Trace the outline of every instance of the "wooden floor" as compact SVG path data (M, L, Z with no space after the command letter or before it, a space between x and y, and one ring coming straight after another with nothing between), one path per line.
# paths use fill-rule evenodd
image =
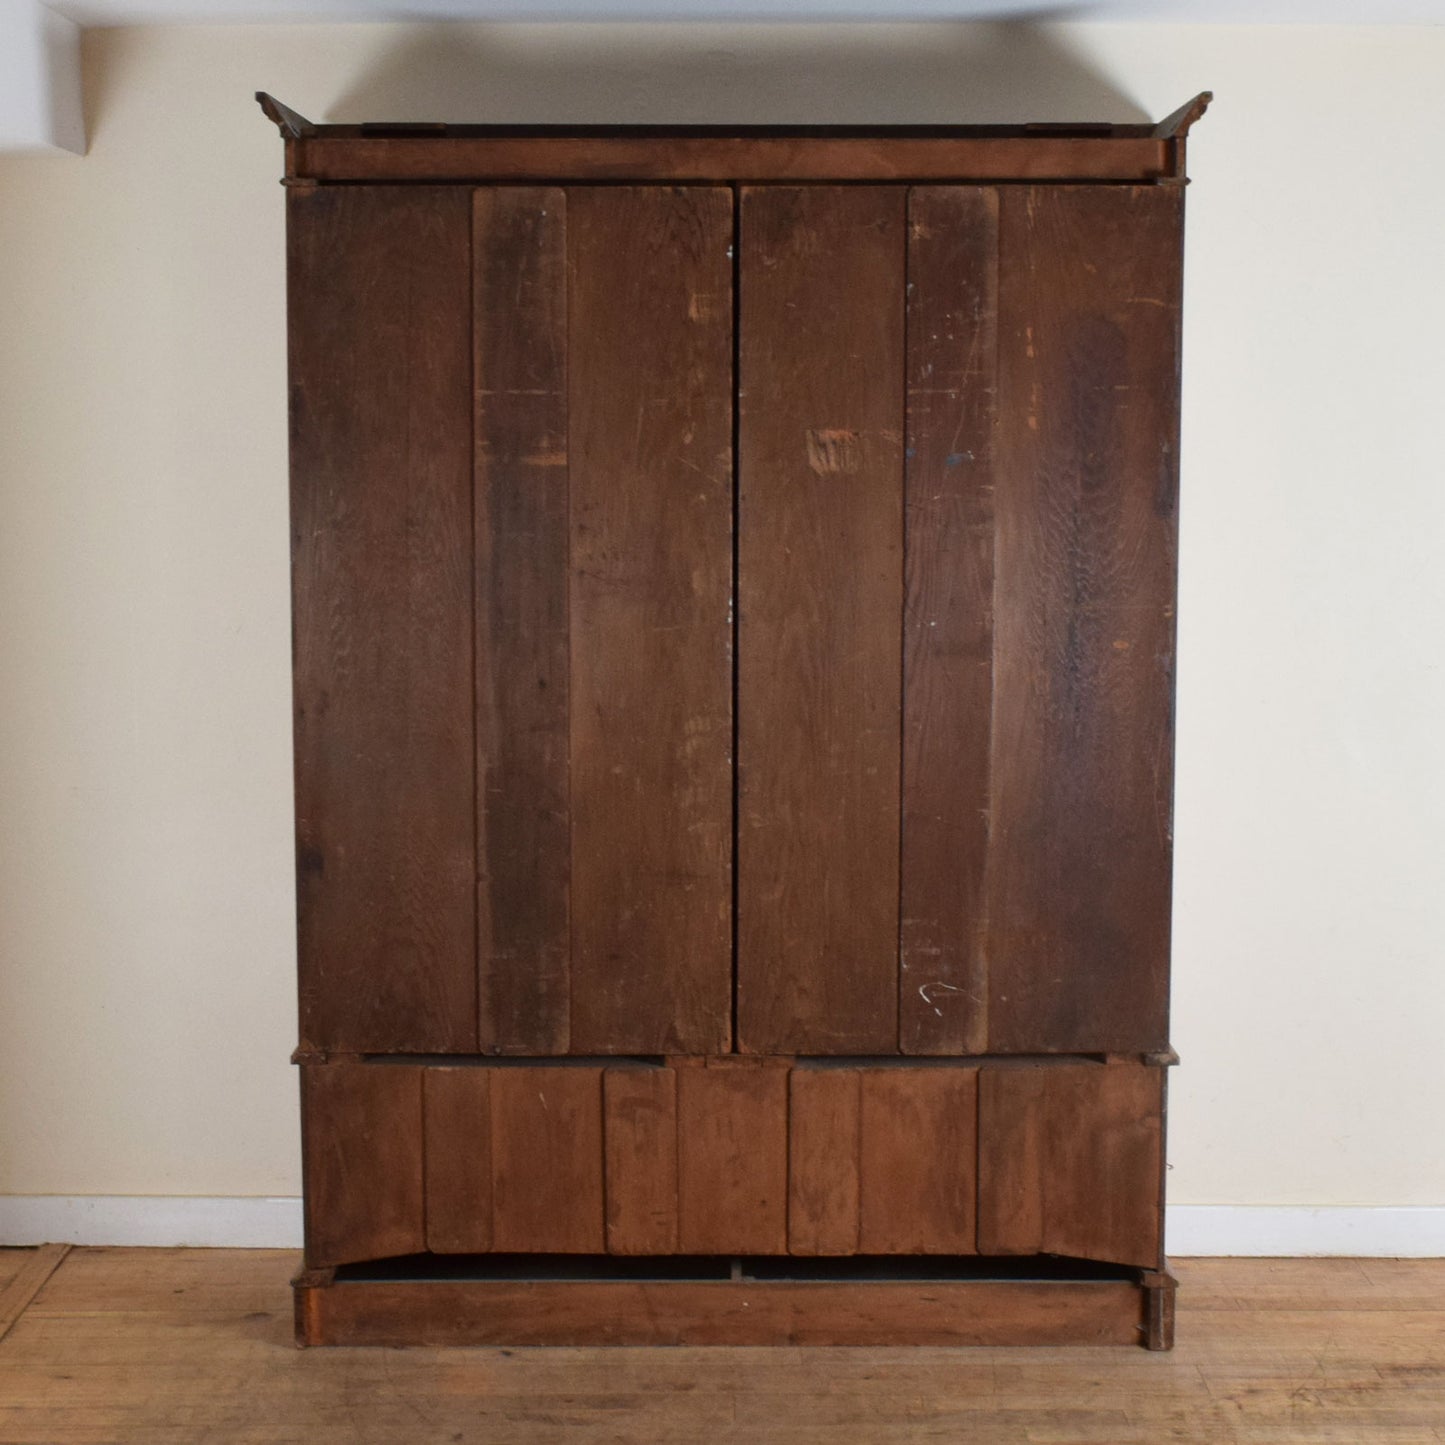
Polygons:
M737 1441L819 1445L910 1441L1143 1442L1445 1442L1445 1261L1179 1260L1178 1347L1169 1355L1130 1349L459 1349L295 1351L291 1343L290 1252L78 1249L66 1256L0 1342L0 1443L45 1445L482 1445L564 1441L583 1445ZM0 1307L12 1307L45 1268L32 1250L0 1250Z

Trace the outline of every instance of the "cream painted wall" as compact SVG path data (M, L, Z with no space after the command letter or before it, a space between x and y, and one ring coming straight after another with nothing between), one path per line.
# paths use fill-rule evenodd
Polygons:
M1250 1204L1445 1204L1437 1109L1445 1093L1445 888L1441 885L1445 487L1442 101L1445 30L1138 26L1019 29L944 27L857 30L256 28L119 30L87 37L88 157L0 157L0 1194L263 1194L297 1191L290 812L281 147L249 98L263 87L317 119L1124 119L1163 114L1206 85L1220 97L1191 142L1178 797L1173 1201Z

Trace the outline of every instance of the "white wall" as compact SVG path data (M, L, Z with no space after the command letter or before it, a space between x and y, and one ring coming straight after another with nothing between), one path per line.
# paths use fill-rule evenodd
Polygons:
M0 157L0 1147L0 1194L293 1194L296 1190L288 625L281 151L249 95L263 87L314 118L846 120L1125 119L1165 114L1202 87L1219 96L1191 142L1179 723L1175 1031L1171 1199L1198 1204L1445 1205L1437 1108L1445 1095L1445 888L1441 884L1445 487L1442 100L1445 30L1134 26L1014 30L925 27L865 31L210 28L95 32L87 37L88 157Z

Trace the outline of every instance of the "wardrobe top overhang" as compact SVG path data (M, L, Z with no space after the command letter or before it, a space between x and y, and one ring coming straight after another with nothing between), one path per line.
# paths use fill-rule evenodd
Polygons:
M285 181L292 184L371 183L493 184L508 183L1009 183L1184 184L1187 133L1213 98L1206 91L1157 124L1032 124L1005 126L625 126L388 124L316 125L263 92L256 98L285 141Z

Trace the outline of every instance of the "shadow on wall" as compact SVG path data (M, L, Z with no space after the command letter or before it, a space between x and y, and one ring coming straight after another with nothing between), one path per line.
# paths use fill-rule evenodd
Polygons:
M1009 21L896 24L732 25L703 24L506 26L444 24L398 27L398 40L330 106L309 118L334 122L433 120L467 123L997 123L1041 120L1137 122L1153 118L1069 45L1067 32L1038 15Z

